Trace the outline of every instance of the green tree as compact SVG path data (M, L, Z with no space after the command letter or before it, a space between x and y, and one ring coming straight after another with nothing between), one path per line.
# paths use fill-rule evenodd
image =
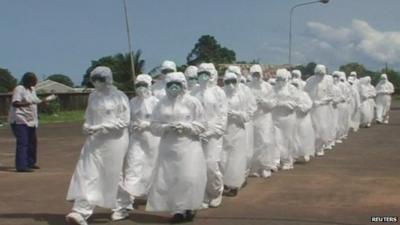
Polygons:
M47 80L51 80L68 86L71 87L75 86L74 85L73 81L67 76L62 74L54 74L49 76L48 75Z
M214 37L209 35L202 35L199 39L187 57L187 65L194 65L198 64L202 62L211 62L215 64L230 64L236 61L236 55L234 51L220 45Z
M315 62L312 62L308 63L308 64L304 66L305 65L300 65L293 68L294 70L297 69L295 70L300 70L302 74L302 78L305 80L307 79L314 74L314 70L316 66L316 64Z
M370 74L371 71L369 71L364 67L365 66L356 62L352 62L341 66L339 68L340 71L343 71L348 75L353 71L357 72L357 75L361 77L366 76L368 75L366 74Z
M134 91L134 82L132 78L130 58L130 54L128 53L124 54L120 53L112 56L106 56L99 59L91 62L91 66L87 70L83 77L82 86L93 87L93 86L90 82L90 73L95 67L100 66L107 66L112 70L113 74L114 83L120 90L125 91ZM139 50L133 53L133 58L135 69L135 74L137 75L143 73L145 62L145 60L141 59L141 54L143 53Z
M9 92L13 90L17 84L17 81L7 69L0 68L0 93L5 93Z

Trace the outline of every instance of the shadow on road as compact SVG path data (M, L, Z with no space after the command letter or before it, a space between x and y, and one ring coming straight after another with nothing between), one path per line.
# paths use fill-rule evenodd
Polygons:
M0 166L0 171L3 172L16 172L15 167L5 166Z

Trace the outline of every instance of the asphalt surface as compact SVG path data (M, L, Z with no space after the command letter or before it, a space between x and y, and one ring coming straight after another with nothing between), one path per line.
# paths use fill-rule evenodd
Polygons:
M270 179L250 178L249 183L235 198L224 197L221 207L214 209L201 210L192 224L261 225L350 225L381 224L370 222L372 216L400 216L400 104L396 103L391 111L391 123L387 125L374 125L368 129L362 129L356 133L352 133L344 143L338 145L324 156L317 158L306 164L295 164L295 170L276 172ZM70 210L72 204L65 200L66 192L84 140L81 130L81 124L54 124L41 126L38 131L39 141L39 164L42 168L33 173L16 173L13 168L15 141L8 127L0 127L0 207L0 225L58 225L65 224L64 217ZM168 224L169 215L164 213L152 214L145 212L143 203L133 212L128 220L111 223L109 210L97 208L89 223L102 225L111 224L119 225L138 224Z

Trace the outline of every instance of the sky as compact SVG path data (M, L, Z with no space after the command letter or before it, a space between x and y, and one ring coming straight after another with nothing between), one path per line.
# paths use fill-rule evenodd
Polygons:
M288 62L289 9L293 6L310 0L131 0L127 0L130 27L132 31L132 44L134 49L141 49L146 62L145 71L146 73L166 59L174 60L178 65L186 63L186 57L200 36L207 34L213 35L221 45L236 51L237 60L258 60L264 64L283 64ZM8 69L15 77L20 78L24 72L33 71L41 79L49 75L59 73L68 75L78 86L91 62L102 57L128 51L128 44L123 9L123 0L0 0L0 67ZM297 8L294 11L292 60L293 64L305 64L312 61L326 65L331 72L347 62L361 62L369 69L376 70L383 68L386 61L391 68L400 69L400 1L396 0L331 0L328 4L318 3Z

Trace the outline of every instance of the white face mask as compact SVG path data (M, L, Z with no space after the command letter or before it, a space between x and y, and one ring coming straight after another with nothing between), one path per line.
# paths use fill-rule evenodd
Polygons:
M194 87L197 83L197 80L194 79L190 79L186 82L188 82L188 86L190 87Z
M171 85L171 86L166 89L166 92L171 96L175 97L179 95L182 91L182 87L178 85L174 84Z
M149 92L148 88L144 87L138 87L137 89L136 87L136 91L135 89L137 95L141 97L146 96Z
M107 84L105 82L95 81L93 82L93 86L94 86L96 91L103 91L107 86Z

